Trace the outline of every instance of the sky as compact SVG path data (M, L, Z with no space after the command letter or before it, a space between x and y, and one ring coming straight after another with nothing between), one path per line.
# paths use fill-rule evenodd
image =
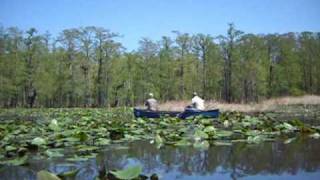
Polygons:
M183 33L202 33L214 36L226 34L228 23L234 23L236 28L247 33L263 34L272 33L300 32L305 31L320 31L320 0L0 0L0 25L6 27L15 26L23 30L26 30L32 27L36 28L41 34L48 30L53 36L57 36L63 29L85 26L96 26L103 27L123 35L119 40L129 51L137 49L139 40L143 37L147 37L153 40L160 40L162 36L173 36L172 30L177 30Z

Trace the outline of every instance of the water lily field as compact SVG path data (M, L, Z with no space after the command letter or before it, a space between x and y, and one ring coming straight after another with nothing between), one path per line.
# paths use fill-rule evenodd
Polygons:
M225 179L252 178L256 179L279 178L299 179L299 174L314 180L320 177L320 159L317 155L320 149L320 124L317 119L311 118L312 122L302 119L297 116L268 112L249 114L237 112L222 112L219 118L213 119L206 119L199 117L183 120L176 118L163 117L159 119L148 119L134 118L132 108L97 109L85 108L62 109L0 109L0 179L210 179L214 178Z

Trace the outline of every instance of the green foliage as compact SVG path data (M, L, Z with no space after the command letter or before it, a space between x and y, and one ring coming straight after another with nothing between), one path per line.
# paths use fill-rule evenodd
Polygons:
M40 137L37 137L33 139L31 143L31 144L39 146L44 145L46 144L46 140Z
M129 167L123 170L113 171L109 171L118 178L121 179L126 180L133 179L138 177L142 171L142 167L140 166L133 166Z
M204 150L208 149L210 145L208 141L204 140L205 141L196 141L193 145L194 148Z
M0 164L12 165L17 166L23 165L28 163L27 160L28 160L28 156L26 155L22 157L18 157L14 159L6 160L1 162Z
M261 114L254 116L250 116L237 112L222 113L220 117L216 119L202 119L204 118L182 120L177 118L145 119L140 118L136 119L132 116L132 109L124 108L101 109L87 108L69 108L59 109L48 108L44 109L8 109L0 111L0 117L18 117L18 119L3 119L0 124L0 152L1 164L22 165L27 163L27 158L30 152L37 151L37 155L41 158L63 158L70 162L85 161L96 157L97 153L102 150L109 147L115 147L115 149L128 149L124 145L129 142L133 142L137 140L153 143L159 148L169 146L191 146L201 150L210 148L210 146L228 146L235 142L240 142L256 144L282 137L285 144L292 142L297 134L306 134L313 138L319 138L319 127L307 125L298 120L286 121L275 121L269 115ZM55 125L59 125L59 131L51 130ZM229 121L229 125L225 126L225 121ZM32 121L25 118L33 117ZM15 160L10 157L17 157Z
M45 170L41 170L43 171L39 171L37 174L37 180L60 180L60 178L56 176L56 175Z
M216 38L205 34L191 34L174 31L175 37L164 37L158 42L145 38L140 41L138 51L124 52L120 43L116 41L117 34L106 29L92 26L79 28L65 29L56 37L54 42L48 34L40 34L33 28L25 32L15 28L7 28L0 32L0 43L2 48L0 54L0 106L10 107L34 105L40 107L108 106L131 106L143 103L148 92L153 92L157 98L163 101L172 100L189 99L191 92L196 91L206 99L214 99L241 102L255 102L261 99L286 95L320 94L320 80L318 74L320 67L320 57L318 51L320 47L320 39L318 33L309 32L259 35L251 34L245 34L237 29L234 25L230 24L228 29L227 36L218 36L219 42L212 40ZM36 92L36 96L32 97L32 92Z

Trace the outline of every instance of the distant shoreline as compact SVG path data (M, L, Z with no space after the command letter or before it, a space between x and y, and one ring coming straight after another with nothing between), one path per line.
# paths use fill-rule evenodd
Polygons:
M272 98L267 100L264 100L258 103L230 103L230 104L220 101L209 100L205 100L205 105L206 109L214 109L218 108L221 112L236 111L246 113L272 112L281 112L285 111L286 107L293 106L298 107L302 107L299 109L306 109L310 108L315 109L319 108L320 113L320 96L314 95L305 95L303 96L297 96L299 97L289 96L276 98ZM183 111L185 107L191 103L190 100L174 100L176 101L159 102L159 110L166 111ZM93 108L104 109L108 109L113 107L84 107L78 106L80 107L36 107L32 108L20 107L11 107L9 108L1 107L0 110L11 109L48 109L46 108L53 109L71 109L75 108L76 109L80 108L87 109ZM141 108L145 108L144 105L138 105L134 107ZM117 108L133 108L128 106L120 106Z
M319 109L320 107L320 96L312 95L304 95L306 96L293 97L293 96L274 98L267 100L262 101L258 103L251 103L247 104L233 103L229 104L222 102L209 100L205 101L206 110L207 109L211 109L218 108L222 111L235 111L251 113L258 112L264 112L277 111L279 106L296 105L305 105L303 106L312 105L319 105ZM159 104L161 110L182 111L186 106L190 104L190 102L188 101L182 100L184 101L170 101L163 103Z

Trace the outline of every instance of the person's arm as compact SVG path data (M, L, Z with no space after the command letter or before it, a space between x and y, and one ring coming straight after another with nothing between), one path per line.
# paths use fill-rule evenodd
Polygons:
M144 105L148 108L146 109L150 109L150 102L147 100L146 100Z
M194 108L197 108L197 102L194 101L191 105L193 109Z

